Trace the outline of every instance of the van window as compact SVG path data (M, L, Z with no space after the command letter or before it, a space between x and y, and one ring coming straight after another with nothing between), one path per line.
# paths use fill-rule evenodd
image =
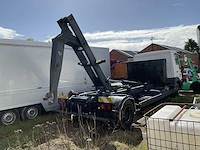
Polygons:
M174 54L175 58L175 62L178 66L179 64L179 56L176 54Z

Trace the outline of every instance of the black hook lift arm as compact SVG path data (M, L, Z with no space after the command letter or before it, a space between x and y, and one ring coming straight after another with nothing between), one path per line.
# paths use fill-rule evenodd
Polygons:
M57 21L61 29L61 34L52 39L52 52L51 56L50 77L50 89L49 93L46 94L46 98L43 99L46 99L51 98L53 93L54 99L54 100L57 99L57 90L61 71L63 59L64 51L64 46L65 44L72 47L74 51L79 59L81 63L80 63L84 68L91 79L96 89L107 90L112 90L111 86L100 67L99 64L106 61L102 61L98 62L97 61L89 46L82 33L72 14L67 17L61 18L61 19Z

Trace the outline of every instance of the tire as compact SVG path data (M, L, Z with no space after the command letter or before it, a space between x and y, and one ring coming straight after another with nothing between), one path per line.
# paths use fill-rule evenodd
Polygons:
M134 116L134 110L133 103L129 100L127 100L123 102L122 107L120 113L119 120L121 124L121 127L124 129L130 129L130 127L132 124Z
M178 91L181 87L180 83L178 81L175 85L175 90L177 90Z
M34 119L35 118L41 114L41 106L37 105L38 106L32 106L24 107L21 112L21 116L22 120Z
M200 94L200 83L195 83L192 87L194 94Z
M11 110L0 112L0 120L1 122L0 123L5 125L9 125L13 124L16 120L19 120L20 116L18 110L14 109L12 110Z

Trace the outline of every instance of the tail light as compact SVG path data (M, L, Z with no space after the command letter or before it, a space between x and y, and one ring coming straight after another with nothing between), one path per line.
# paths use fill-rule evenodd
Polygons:
M105 110L109 110L110 112L111 108L111 105L109 104L99 104L99 109Z

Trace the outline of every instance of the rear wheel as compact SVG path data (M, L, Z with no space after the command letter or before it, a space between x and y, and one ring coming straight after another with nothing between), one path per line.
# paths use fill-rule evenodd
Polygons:
M192 87L194 93L196 94L200 94L200 83L195 83Z
M12 124L17 120L19 120L20 114L19 116L19 112L15 109L12 110L11 110L0 112L1 125L2 124L7 125L11 125Z
M133 103L129 100L127 100L123 102L122 108L120 112L119 120L121 124L121 127L124 129L129 129L132 124L134 116L134 110Z
M21 112L21 118L24 120L33 119L40 115L41 113L41 106L37 105L38 106L32 106L24 107Z

